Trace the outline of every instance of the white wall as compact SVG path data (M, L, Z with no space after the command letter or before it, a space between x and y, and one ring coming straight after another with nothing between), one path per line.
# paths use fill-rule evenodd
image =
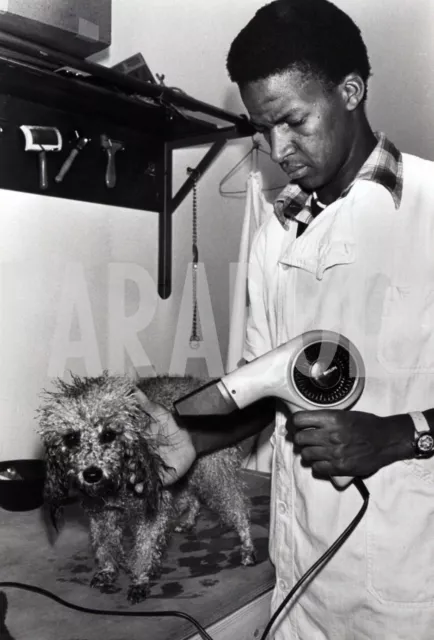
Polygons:
M174 215L173 294L166 302L156 298L158 214L113 208L3 191L0 195L0 286L2 350L0 360L0 459L31 456L37 452L35 412L41 388L50 386L50 377L61 354L52 341L68 312L68 303L77 296L79 320L72 321L70 340L82 340L86 347L86 358L69 358L65 365L75 372L91 374L105 367L113 368L119 364L110 356L114 335L109 328L109 305L117 302L112 273L126 262L136 268L142 289L130 283L120 301L129 316L139 311L143 319L138 336L141 347L136 349L139 372L148 373L146 357L159 374L170 369L181 302L191 250L191 196ZM230 85L225 73L225 58L230 42L263 0L183 0L113 0L113 45L108 55L97 56L105 64L113 64L140 51L154 73L165 73L167 86L177 86L199 99L240 113L243 109L235 88ZM433 34L434 0L382 0L340 0L336 3L354 17L363 31L375 72L371 85L368 109L374 127L384 129L403 150L434 159ZM200 258L205 264L213 313L204 318L207 331L215 330L218 338L207 341L207 354L196 353L183 344L185 356L207 355L211 375L218 375L226 356L229 309L229 263L236 262L244 201L219 197L218 182L248 149L249 141L229 144L199 184L199 232ZM194 166L206 151L206 147L176 152L175 189L186 179L186 166ZM187 372L207 373L203 358L187 362ZM282 176L268 165L263 165L269 184L280 184ZM242 188L248 163L228 187ZM183 323L190 324L189 305ZM74 295L74 272L78 278Z

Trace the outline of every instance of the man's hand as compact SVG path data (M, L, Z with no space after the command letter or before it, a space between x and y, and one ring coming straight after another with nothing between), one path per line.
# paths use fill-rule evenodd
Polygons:
M411 446L413 431L411 419L406 415L382 417L369 413L339 410L320 410L316 411L301 411L293 414L293 424L295 428L294 442L301 450L301 456L304 462L310 465L315 473L322 476L367 476L395 461L414 457Z
M182 477L190 468L196 458L196 452L192 440L188 431L179 427L171 412L166 409L161 405L150 400L141 390L137 389L135 395L139 403L145 412L151 416L150 432L154 435L158 444L158 452L164 462L170 469L160 471L162 481L165 486L172 484ZM143 493L143 486L140 481L140 477L133 480L136 493Z

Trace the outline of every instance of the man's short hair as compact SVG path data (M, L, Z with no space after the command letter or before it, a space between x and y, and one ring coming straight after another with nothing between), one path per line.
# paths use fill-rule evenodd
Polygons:
M333 4L327 0L277 0L259 9L249 23L245 26L232 43L227 59L227 67L230 78L240 86L290 70L296 70L315 76L327 86L332 87L338 85L348 73L357 72L366 84L371 72L367 50L359 29L349 16Z

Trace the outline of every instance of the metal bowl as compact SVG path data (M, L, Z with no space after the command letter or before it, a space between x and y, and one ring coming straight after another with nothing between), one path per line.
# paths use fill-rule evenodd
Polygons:
M43 491L45 476L45 464L43 460L37 459L24 459L20 460L12 460L0 462L0 507L9 511L26 511L35 509L41 507L43 503Z

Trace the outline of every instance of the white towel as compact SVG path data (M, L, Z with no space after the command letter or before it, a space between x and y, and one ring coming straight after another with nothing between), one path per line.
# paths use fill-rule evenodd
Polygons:
M226 366L226 374L238 367L243 355L248 309L247 284L247 277L249 256L252 239L256 230L262 223L267 215L272 212L273 206L264 197L262 185L262 177L259 171L250 172L247 181L246 203L233 294L229 332L229 342ZM243 466L247 468L267 472L271 472L271 447L269 440L272 431L266 429L258 437L250 438L245 443L244 447L245 458Z
M250 172L247 181L246 203L234 286L229 331L229 342L226 366L226 374L237 368L243 354L248 310L247 303L247 277L250 248L253 236L256 230L261 224L267 215L272 209L272 204L266 201L262 189L262 175L258 172Z

